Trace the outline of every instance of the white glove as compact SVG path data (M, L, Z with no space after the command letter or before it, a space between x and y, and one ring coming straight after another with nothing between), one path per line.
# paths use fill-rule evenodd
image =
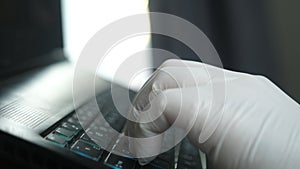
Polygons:
M300 106L270 81L264 77L229 71L201 63L189 61L171 60L164 62L148 81L139 92L134 102L135 107L131 109L131 117L140 123L129 122L127 129L128 134L133 137L140 138L152 137L167 130L176 120L176 126L186 129L190 141L205 153L213 168L232 169L293 169L300 168ZM162 139L161 136L150 141L144 140L130 141L130 149L136 156L141 157L139 161L142 165L148 163L152 158L147 158L155 155L160 152Z

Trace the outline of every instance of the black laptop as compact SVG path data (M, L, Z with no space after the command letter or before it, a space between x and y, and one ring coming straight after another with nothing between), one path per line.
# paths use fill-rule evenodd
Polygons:
M96 78L96 99L104 120L96 123L92 122L96 115L95 108L89 104L90 98L85 98L80 106L76 107L78 111L85 112L79 120L73 103L72 92L72 84L74 72L74 67L64 55L63 48L61 9L61 4L59 0L27 0L23 1L9 0L3 0L0 6L0 52L1 56L0 63L0 153L1 159L6 159L30 168L54 168L67 169L71 168L116 169L137 169L141 168L166 169L197 169L206 168L206 162L203 155L186 139L170 150L160 155L148 165L140 166L135 158L118 155L112 151L105 150L95 143L94 138L115 147L118 135L110 134L110 127L121 133L126 120L117 110L113 103L110 90L111 83L100 78ZM135 95L135 91L129 91L116 85L122 91L127 91L132 99ZM82 81L94 75L87 73L82 73ZM85 84L80 87L85 91ZM87 125L82 128L82 124Z

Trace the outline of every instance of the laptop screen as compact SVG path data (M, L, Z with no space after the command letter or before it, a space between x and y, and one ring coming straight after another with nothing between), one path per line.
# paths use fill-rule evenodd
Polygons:
M19 72L47 62L49 62L49 53L57 49L61 49L62 47L61 11L60 8L60 0L21 0L23 1L15 0L1 0L0 5L0 52L1 56L0 61L0 77L6 77Z

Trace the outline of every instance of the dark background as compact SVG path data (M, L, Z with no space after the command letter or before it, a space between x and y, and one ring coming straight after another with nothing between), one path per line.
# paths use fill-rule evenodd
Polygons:
M182 0L150 0L149 5L150 11L157 12L164 12L176 15L188 20L201 29L210 39L220 55L224 68L239 71L263 75L270 79L291 96L300 103L300 79L298 73L300 73L299 65L300 61L299 53L300 25L299 13L300 1L282 0L231 0L227 1L213 0L190 0L186 1ZM192 60L199 60L192 51L181 43L173 39L159 35L152 36L152 43L153 47L166 49L173 52L182 58ZM155 64L159 64L162 60L154 60ZM175 29L166 25L161 24L168 29Z

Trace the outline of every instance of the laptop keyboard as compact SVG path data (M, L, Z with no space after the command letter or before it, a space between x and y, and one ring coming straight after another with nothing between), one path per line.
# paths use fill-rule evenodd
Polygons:
M107 169L182 169L202 169L203 158L201 162L201 158L198 149L191 144L188 139L184 139L180 144L168 151L159 155L158 157L149 164L144 166L140 166L135 158L128 158L111 153L103 149L92 139L88 136L91 136L101 142L101 145L108 145L105 147L111 147L113 153L115 148L120 152L124 151L124 154L128 154L127 150L122 150L118 149L118 145L114 140L118 140L117 142L123 142L118 139L120 135L116 135L112 128L121 133L126 121L124 117L118 113L112 103L111 96L108 94L102 94L96 99L102 103L99 106L100 110L105 119L104 121L98 120L91 121L91 119L97 119L92 112L95 112L88 103L79 109L88 117L86 118L80 116L80 123L75 112L63 120L44 138L48 141L60 147L67 149L81 157L89 159L93 161L102 163ZM83 130L82 126L86 125L89 127L83 127L87 130Z

